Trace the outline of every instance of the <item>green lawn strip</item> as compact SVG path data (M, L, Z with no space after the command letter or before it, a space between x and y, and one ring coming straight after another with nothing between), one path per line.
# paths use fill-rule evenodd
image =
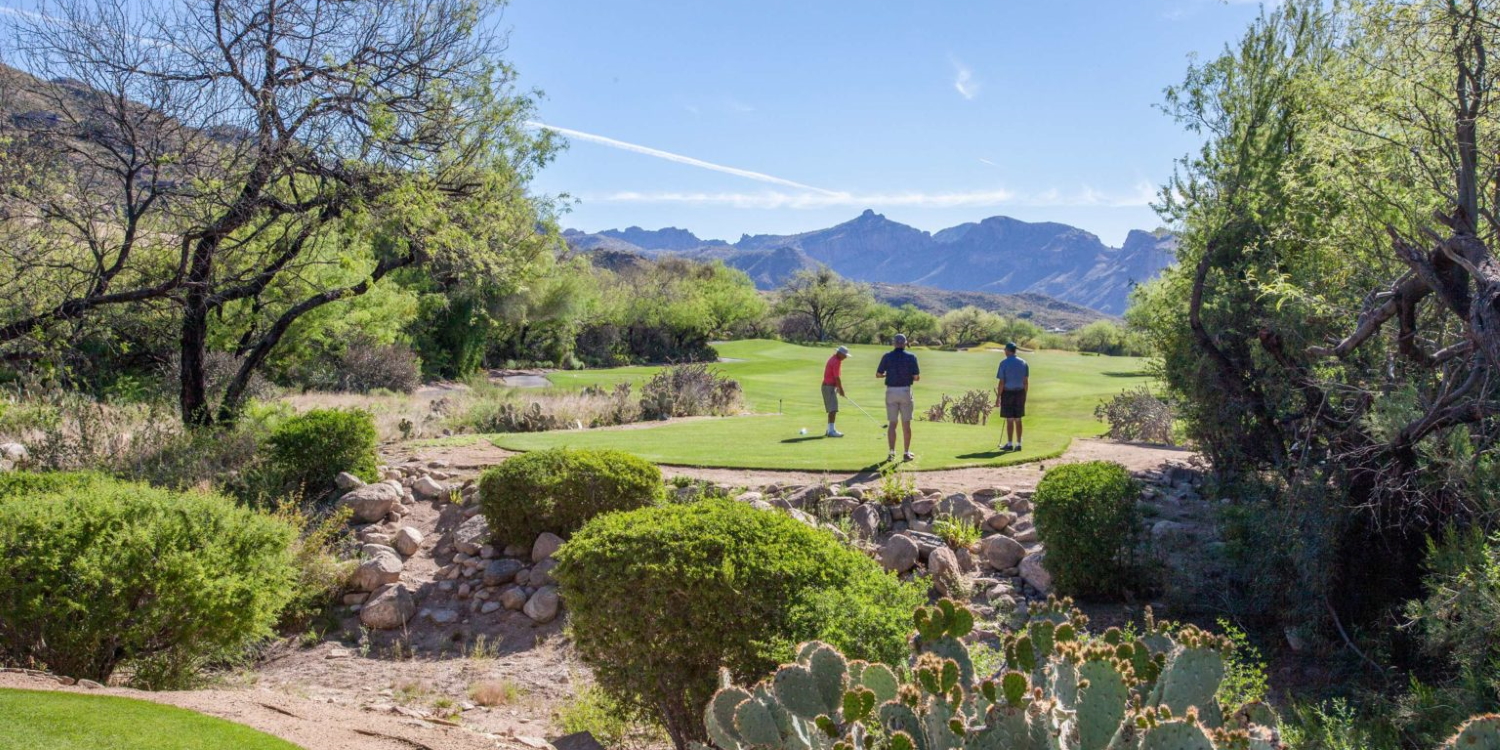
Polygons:
M822 368L833 347L812 347L760 340L730 342L717 346L723 357L745 360L718 364L718 368L741 383L753 416L677 422L649 428L500 434L487 437L502 448L526 451L558 446L623 449L658 463L735 468L822 471L854 471L873 467L886 456L884 386L873 374L885 347L854 346L843 370L847 393L875 418L871 420L845 400L838 423L846 438L821 438L826 424L819 392ZM925 470L981 465L1000 466L1058 456L1075 437L1101 435L1105 428L1092 414L1100 399L1149 382L1142 359L1046 351L1024 354L1032 369L1024 452L1001 454L995 448L1004 438L997 411L985 427L916 421L913 449L919 458L907 468ZM995 369L1004 354L991 351L950 352L917 350L924 377L914 390L918 415L945 393L955 397L975 387L993 395ZM603 370L556 372L548 376L558 389L575 390L594 385L609 387L624 380L639 384L658 368L632 367Z
M0 747L9 750L81 750L99 748L114 750L299 750L298 746L244 726L176 707L120 697L61 692L0 689Z

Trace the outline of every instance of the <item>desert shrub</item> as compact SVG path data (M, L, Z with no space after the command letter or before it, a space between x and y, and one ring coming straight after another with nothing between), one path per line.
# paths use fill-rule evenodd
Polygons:
M284 420L273 430L268 440L270 461L282 479L310 495L317 495L330 486L337 473L348 471L369 483L377 479L378 461L376 451L377 434L373 416L364 410L316 409Z
M715 689L720 665L742 680L758 679L806 639L822 638L856 658L896 662L905 657L909 613L922 594L883 571L873 560L840 544L828 532L810 528L783 514L759 511L733 501L707 500L698 503L660 506L600 516L579 530L558 554L560 565L555 571L570 609L576 647L600 684L623 704L645 711L662 723L680 748L690 739L703 739L702 709Z
M348 526L351 511L348 507L320 513L312 511L296 495L281 497L271 515L296 530L297 536L289 548L293 564L297 572L293 596L281 613L278 628L284 631L303 628L315 616L325 611L346 588L357 564L353 559L357 546Z
M337 386L340 391L365 393L378 389L383 389L404 393L412 393L421 383L421 362L409 346L398 344L381 345L367 340L350 342L341 355L337 372Z
M1126 390L1098 404L1095 409L1095 418L1109 425L1108 438L1123 441L1139 441L1169 445L1173 444L1174 415L1170 406L1143 386L1137 390Z
M941 516L935 519L932 529L934 534L941 538L951 548L956 549L967 548L977 543L982 536L982 531L978 525L963 519L951 516Z
M725 376L719 371L704 364L683 364L662 369L643 385L640 406L641 418L647 420L694 416L727 416L739 410L742 402L742 393L738 382Z
M1135 556L1140 535L1140 521L1136 504L1141 489L1123 466L1112 462L1095 461L1055 467L1048 471L1038 485L1034 498L1035 520L1039 536L1047 550L1047 566L1059 591L1069 595L1096 595L1115 596L1140 586L1131 579L1136 571Z
M8 480L0 499L0 609L0 659L18 665L43 666L61 674L105 682L119 667L128 670L135 685L154 689L182 685L204 663L233 656L254 641L270 635L282 609L294 597L297 572L290 552L297 530L284 521L241 507L221 496L201 493L179 493L92 475Z
M944 393L938 403L928 407L927 420L936 422L947 421L959 424L978 425L986 424L988 415L992 412L994 407L990 392L980 389L973 389L955 399Z
M449 425L459 432L495 433L506 432L533 432L580 427L600 427L633 423L640 419L639 405L631 396L630 383L620 383L609 389L592 386L577 392L563 392L546 389L519 390L495 387L487 382L472 384L471 396L466 403L449 421Z
M633 750L659 747L667 740L661 728L645 719L638 710L623 705L596 684L590 683L581 688L575 697L558 709L558 720L565 734L588 732L603 745L614 750Z
M598 515L614 511L636 509L656 502L661 496L663 484L660 469L635 455L613 450L584 450L550 449L517 456L485 471L479 479L479 496L482 509L496 537L506 543L531 544L543 531L567 536Z

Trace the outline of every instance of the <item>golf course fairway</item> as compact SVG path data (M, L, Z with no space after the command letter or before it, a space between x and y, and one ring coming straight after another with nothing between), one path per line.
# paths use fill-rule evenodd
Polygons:
M9 750L79 750L96 748L114 750L298 750L297 746L245 726L179 708L144 701L111 696L58 692L0 689L0 747Z
M845 438L823 438L826 422L820 395L822 369L834 346L805 346L751 339L715 345L724 361L715 367L741 383L751 415L682 421L623 429L566 430L537 433L510 433L485 436L501 448L526 451L555 447L622 449L658 463L690 466L817 471L856 471L876 467L886 457L884 386L874 373L886 346L854 346L841 371L847 394L873 416L873 421L844 399L837 423ZM925 470L981 465L1006 465L1059 455L1074 437L1102 435L1106 427L1092 415L1100 399L1150 383L1143 358L1101 356L1049 350L1021 354L1031 367L1023 452L1000 453L996 447L1003 442L1003 423L996 409L985 427L922 421L922 414L945 393L956 398L971 389L984 389L993 403L996 370L1002 351L949 352L915 349L923 376L913 389L918 420L913 423L915 460L902 468ZM569 390L628 381L639 385L658 368L629 367L616 369L556 372L547 375L556 388Z

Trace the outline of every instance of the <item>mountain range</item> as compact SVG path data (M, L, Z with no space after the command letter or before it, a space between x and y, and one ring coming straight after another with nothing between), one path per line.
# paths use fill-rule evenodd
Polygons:
M774 288L799 270L827 266L844 277L864 282L933 287L941 290L1044 295L1110 315L1123 314L1131 287L1154 278L1173 262L1177 238L1169 232L1132 230L1120 248L1106 246L1096 235L1062 223L1034 223L998 216L929 233L891 220L869 209L856 218L829 228L792 235L743 235L736 243L701 239L684 229L647 230L637 227L591 233L568 229L563 236L576 251L608 250L646 255L671 254L702 260L721 260L727 265L745 271L761 289Z

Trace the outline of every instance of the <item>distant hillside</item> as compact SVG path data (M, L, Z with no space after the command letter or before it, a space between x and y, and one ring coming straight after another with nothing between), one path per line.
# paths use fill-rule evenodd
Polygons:
M701 241L686 230L671 228L651 232L637 227L590 234L569 230L568 242L577 249L633 250L647 255L666 252L702 259L717 259L749 273L761 288L772 288L800 269L826 265L847 278L875 283L924 286L947 290L989 292L999 294L1042 294L1110 315L1123 314L1131 287L1153 278L1173 262L1177 238L1169 233L1131 232L1121 248L1111 248L1089 232L1060 223L1031 223L1000 216L927 233L867 210L855 219L829 228L793 235L745 235L732 245L716 241Z
M954 291L925 286L876 283L870 286L877 299L892 306L911 304L920 309L937 315L966 306L973 306L1007 316L1024 318L1046 329L1074 330L1097 320L1110 319L1111 316L1089 308L1037 293L999 294L986 292Z

